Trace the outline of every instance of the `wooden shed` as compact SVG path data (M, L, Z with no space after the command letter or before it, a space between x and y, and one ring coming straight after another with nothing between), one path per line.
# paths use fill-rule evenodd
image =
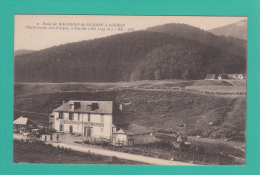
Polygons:
M16 132L31 132L31 130L37 128L37 124L28 118L23 117L22 115L21 117L20 117L14 121L13 122L13 131Z
M142 144L151 143L155 142L156 139L152 131L142 126L137 125L132 123L125 123L123 124L114 124L114 125L116 128L117 129L113 130L113 135L112 144L118 146L126 145L131 146L132 146L135 144Z

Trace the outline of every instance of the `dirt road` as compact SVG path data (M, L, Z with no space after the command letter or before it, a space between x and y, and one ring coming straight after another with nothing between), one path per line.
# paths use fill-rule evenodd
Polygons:
M134 161L141 162L154 165L195 165L193 164L192 164L181 162L167 160L155 158L144 156L131 154L113 151L100 148L98 148L82 145L77 144L59 143L49 143L56 147L58 146L66 148L70 148L73 150L84 152L88 153L88 152L96 154L98 154L111 157L114 156L118 157L118 158L130 160Z
M73 150L88 153L92 153L110 157L115 156L122 159L130 160L134 161L141 162L154 165L196 165L194 164L167 160L156 158L144 156L125 153L109 150L87 145L74 143L65 142L65 143L58 141L60 142L57 142L47 141L46 144L50 144L56 147L60 147L69 148ZM18 134L14 133L13 135L13 139L22 140L20 139L25 139L22 134Z

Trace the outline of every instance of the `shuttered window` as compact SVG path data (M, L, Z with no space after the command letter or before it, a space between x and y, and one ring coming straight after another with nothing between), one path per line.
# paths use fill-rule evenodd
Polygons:
M88 122L90 122L90 114L88 114Z
M74 118L74 117L73 113L69 113L69 120L73 120Z
M60 131L63 131L64 129L64 127L61 123L60 125Z
M63 119L63 112L59 112L59 119Z

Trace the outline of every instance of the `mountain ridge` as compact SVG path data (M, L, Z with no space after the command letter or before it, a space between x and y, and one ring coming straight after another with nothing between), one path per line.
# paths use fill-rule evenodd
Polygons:
M199 31L194 27L183 25L179 29L175 29L176 33L169 33L146 30L114 35L102 38L65 44L59 46L55 46L45 49L24 55L16 56L15 63L15 82L108 82L153 79L201 79L205 77L207 73L243 73L246 69L246 48L241 40L218 37L202 30ZM189 38L192 32L200 32L200 36L204 36L206 39ZM213 36L218 41L213 44L204 41L210 40L209 35ZM186 27L187 34L180 34Z
M221 36L229 36L238 38L242 39L247 40L247 30L248 20L246 19L239 22L231 24L225 26L219 27L210 30L208 31L216 35Z
M15 50L14 52L14 56L17 56L29 53L35 52L35 50L19 49L21 50Z

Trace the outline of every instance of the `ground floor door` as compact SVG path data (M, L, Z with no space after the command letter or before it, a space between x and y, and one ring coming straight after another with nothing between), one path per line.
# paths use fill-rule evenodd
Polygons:
M128 139L128 146L134 146L134 139Z
M69 133L72 134L73 132L73 126L71 124L69 128Z
M86 125L84 128L84 137L86 137L87 129Z
M92 132L93 128L88 127L87 130L87 137L92 137Z
M114 133L112 133L112 144L115 145L116 143L116 134Z

